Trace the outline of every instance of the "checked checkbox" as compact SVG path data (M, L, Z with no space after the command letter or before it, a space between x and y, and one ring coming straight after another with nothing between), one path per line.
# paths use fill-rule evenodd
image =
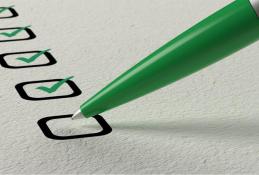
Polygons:
M5 28L1 28L0 31L0 42L6 42L19 41L28 40L36 38L36 36L32 31L30 28L32 26L26 26L24 27Z
M18 15L18 14L15 10L14 8L13 10L14 5L7 7L0 7L0 19L11 18L17 17Z
M18 52L10 53L0 54L0 64L1 66L6 68L13 69L28 68L37 67L48 66L56 64L57 61L55 59L49 51L51 50L49 49L45 49L47 50L36 51Z
M15 87L17 91L21 97L22 98L26 100L38 101L43 100L47 100L65 98L69 98L78 96L82 93L80 89L78 87L71 79L73 79L73 76L64 79L60 79L44 80L27 82L21 83L15 86Z

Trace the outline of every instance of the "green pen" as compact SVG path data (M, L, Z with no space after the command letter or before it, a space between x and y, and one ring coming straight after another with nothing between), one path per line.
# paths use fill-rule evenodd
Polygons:
M205 19L166 44L150 55L141 61L136 65L113 81L91 98L81 105L79 110L72 116L72 119L80 118L84 117L88 118L104 112L138 98L161 88L185 77L222 59L247 46L253 43L259 39L259 0L235 0L235 1Z

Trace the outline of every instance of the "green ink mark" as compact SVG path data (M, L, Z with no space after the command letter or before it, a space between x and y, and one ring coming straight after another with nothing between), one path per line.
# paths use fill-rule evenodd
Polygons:
M0 35L2 35L8 37L14 37L15 36L26 29L32 26L25 26L27 27L23 27L13 30L15 31L9 32L4 32L0 33Z
M46 49L48 50L44 50L40 52L39 52L36 54L28 58L29 57L21 57L15 59L22 61L26 63L30 63L34 61L42 55L51 50L52 49Z
M12 6L6 7L0 7L0 13L2 13L7 10L15 6L13 4Z
M73 76L66 78L62 80L61 80L50 87L42 86L35 88L38 89L50 94L51 93L55 92L56 91L64 84L69 80L75 77Z

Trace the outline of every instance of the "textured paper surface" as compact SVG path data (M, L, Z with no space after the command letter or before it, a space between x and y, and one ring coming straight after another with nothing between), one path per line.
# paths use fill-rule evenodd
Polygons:
M213 12L231 2L230 0L140 0L18 0L1 1L1 6L15 5L14 9L20 14L17 18L0 19L0 28L22 27L32 25L31 29L37 37L32 40L0 43L0 54L15 52L42 50L51 48L50 52L58 63L51 66L17 69L10 69L0 66L0 75L1 79L0 90L0 109L2 113L0 121L0 144L0 173L132 173L136 174L149 173L255 173L259 171L259 68L259 43L254 44L222 61L172 85L114 110L104 113L103 116L113 129L112 133L99 137L59 141L46 138L38 126L37 121L43 117L72 114L84 100L88 98L120 74L159 47ZM14 86L23 82L66 78L70 76L75 76L72 80L81 89L82 93L78 97L40 101L32 101L21 99ZM64 120L50 122L53 132L65 135L100 130L96 122L69 123ZM40 96L45 94L28 85L27 90L31 95ZM65 86L58 93L70 93L69 87ZM9 57L9 64L24 64L16 62L13 57ZM38 60L37 64L44 64L47 60Z

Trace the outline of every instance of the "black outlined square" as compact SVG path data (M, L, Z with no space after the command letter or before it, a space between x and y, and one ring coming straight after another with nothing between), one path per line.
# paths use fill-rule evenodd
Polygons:
M37 67L50 66L56 64L57 62L54 57L53 57L51 53L47 52L44 53L45 57L47 58L49 62L47 63L36 65L21 66L17 66L7 65L9 64L5 61L5 57L11 55L16 55L32 53L38 53L42 51L28 51L26 52L16 52L10 53L0 54L0 65L3 65L1 66L6 68L13 69L28 68Z
M42 131L45 136L50 139L59 140L64 140L77 139L81 138L94 137L106 135L112 132L112 128L109 125L104 119L102 116L99 115L92 117L95 118L102 128L103 130L97 133L92 133L79 135L63 136L54 135L50 129L49 128L47 124L48 121L53 120L66 118L70 118L73 116L71 115L62 115L60 116L56 116L43 118L38 121L38 125Z
M19 41L30 40L36 38L36 36L31 29L27 28L25 28L24 31L27 32L28 36L27 38L17 39L12 39L0 40L0 42L8 42ZM0 33L2 29L3 30L6 30L15 29L13 30L18 29L21 27L14 27L12 28L0 28Z
M48 100L64 98L69 98L73 97L78 96L82 93L80 89L78 87L73 81L69 80L66 82L70 87L73 91L73 93L71 94L66 95L62 95L50 97L39 97L41 98L31 97L29 96L24 89L24 86L36 83L56 82L63 80L61 79L53 79L49 80L42 80L36 81L24 82L16 85L15 87L17 91L21 97L22 98L26 100L38 101L43 100Z
M7 10L9 10L11 14L10 16L0 17L0 19L4 19L18 17L19 16L15 9L11 7Z

